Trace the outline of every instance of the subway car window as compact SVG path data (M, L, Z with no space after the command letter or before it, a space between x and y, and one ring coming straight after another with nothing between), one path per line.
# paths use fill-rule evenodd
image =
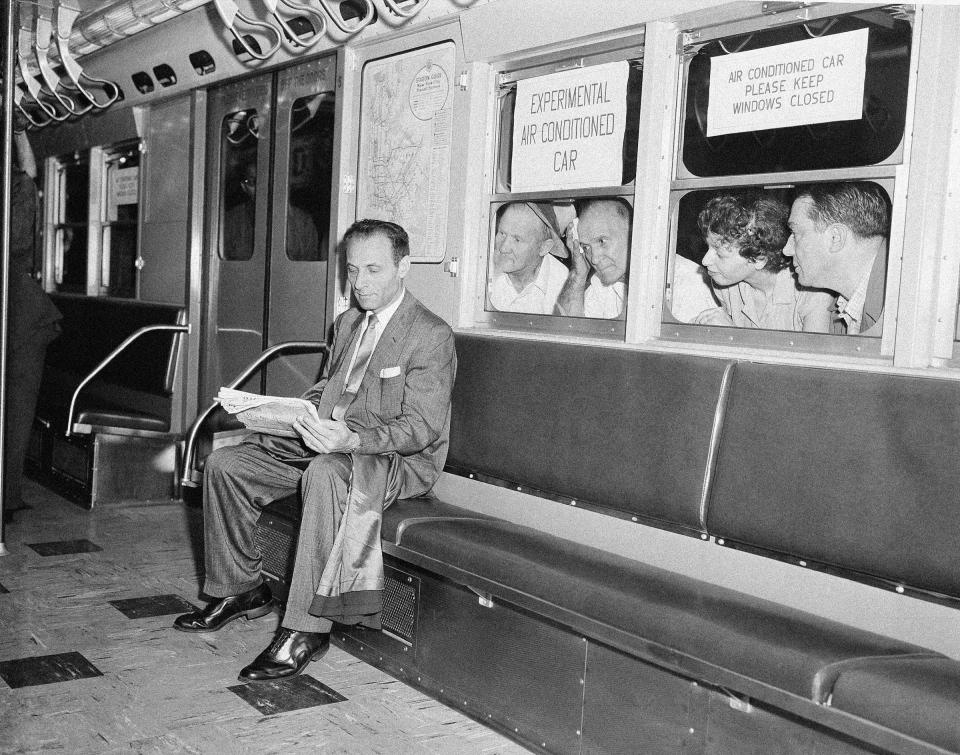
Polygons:
M638 61L622 61L575 69L566 75L562 72L552 76L565 77L555 82L540 82L541 78L513 81L501 88L499 108L499 150L497 176L497 192L516 192L530 190L530 180L522 178L514 185L514 154L540 151L551 158L550 164L553 174L562 180L576 177L596 162L577 148L579 144L587 141L598 143L608 140L616 141L616 148L607 149L606 168L598 181L587 178L578 185L628 185L634 181L636 172L636 150L640 111L642 68ZM517 88L534 88L534 93L522 99L521 110L517 110ZM547 188L547 182L541 181L533 190ZM598 73L591 81L591 67ZM617 76L611 77L611 67Z
M620 48L504 72L499 79L497 150L489 217L489 241L484 262L483 318L496 326L622 338L625 332L634 188L641 103L642 39L623 40Z
M904 134L910 73L912 24L895 9L876 9L719 38L703 44L689 60L686 79L681 173L697 176L728 176L741 174L844 168L877 164L895 159ZM848 97L842 85L855 83L863 88ZM752 121L760 126L746 129L736 124ZM846 98L855 113L843 111ZM817 118L804 117L803 112L818 112ZM732 55L739 60L734 66L727 65Z
M328 259L331 172L333 155L334 97L330 92L298 98L293 104L291 117L287 222L286 233L286 254L290 260L321 261Z
M101 288L109 296L131 298L136 296L137 252L137 228L139 199L140 147L138 142L117 146L105 153L106 179L104 183L106 216L102 232L103 236L101 266Z
M691 191L680 196L676 209L676 241L664 308L671 321L710 327L729 327L879 338L882 334L891 200L886 190L875 182L849 181L770 188L760 186Z
M598 197L571 201L536 201L504 203L495 208L491 236L494 242L488 257L486 311L576 317L606 320L622 320L625 316L632 209L627 201L617 198Z
M86 293L88 242L90 166L87 154L70 156L58 159L56 165L57 217L54 231L55 255L55 280L59 292Z
M220 255L222 259L242 261L251 259L254 251L256 216L256 200L258 184L258 154L260 117L254 108L230 113L223 120L221 131L221 158L222 174L220 178L221 209L220 238Z

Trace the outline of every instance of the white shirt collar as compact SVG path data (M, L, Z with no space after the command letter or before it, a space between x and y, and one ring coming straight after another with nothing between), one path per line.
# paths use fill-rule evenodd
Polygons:
M396 298L379 312L377 312L378 330L382 332L399 307L405 295L405 287L401 284L400 290ZM366 328L373 312L367 311L365 315L363 328Z
M859 334L863 312L865 302L874 260L866 268L855 290L849 300L840 293L836 301L838 314L846 321L848 334Z

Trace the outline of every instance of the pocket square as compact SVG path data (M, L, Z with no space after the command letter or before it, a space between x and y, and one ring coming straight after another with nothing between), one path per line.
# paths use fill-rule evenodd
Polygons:
M381 369L379 375L381 379L391 378L399 376L401 374L401 370L399 366L390 367Z

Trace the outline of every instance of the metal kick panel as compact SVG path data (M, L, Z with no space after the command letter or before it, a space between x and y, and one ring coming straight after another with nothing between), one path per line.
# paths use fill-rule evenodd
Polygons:
M53 441L51 465L54 471L85 486L89 486L91 469L90 447L88 442L76 443L57 437Z
M483 597L466 588L424 573L422 577L416 664L425 675L479 703L483 718L504 726L509 723L516 736L550 752L579 753L585 650L587 641L565 628L506 604L494 595L481 604Z
M804 723L788 714L756 705L754 701L729 690L721 690L671 672L601 645L591 643L588 651L584 695L583 728L583 754L630 755L637 753L751 753L767 755L791 755L795 753L827 753L844 755L877 751L825 729Z
M602 646L591 644L588 650L584 693L583 752L619 754L645 752L682 753L696 750L692 745L703 736L696 730L697 717L694 713L696 683L692 681Z

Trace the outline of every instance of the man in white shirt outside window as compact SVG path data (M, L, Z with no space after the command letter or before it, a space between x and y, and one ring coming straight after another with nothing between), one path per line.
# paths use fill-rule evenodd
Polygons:
M556 258L568 256L559 234L559 228L554 209L549 203L518 202L506 205L501 209L497 224L493 263L493 274L490 285L489 304L497 311L537 314L552 314L559 294L567 277L567 267Z
M571 250L571 269L558 299L558 313L569 316L608 319L623 319L631 223L631 209L627 203L618 199L591 199L578 204L578 218L574 227L567 230L567 240Z
M869 182L840 182L801 186L793 203L788 222L791 234L782 253L792 257L799 281L804 286L827 289L837 293L837 312L846 334L853 335L864 333L882 321L885 269L889 228L889 209L886 195L879 185Z

